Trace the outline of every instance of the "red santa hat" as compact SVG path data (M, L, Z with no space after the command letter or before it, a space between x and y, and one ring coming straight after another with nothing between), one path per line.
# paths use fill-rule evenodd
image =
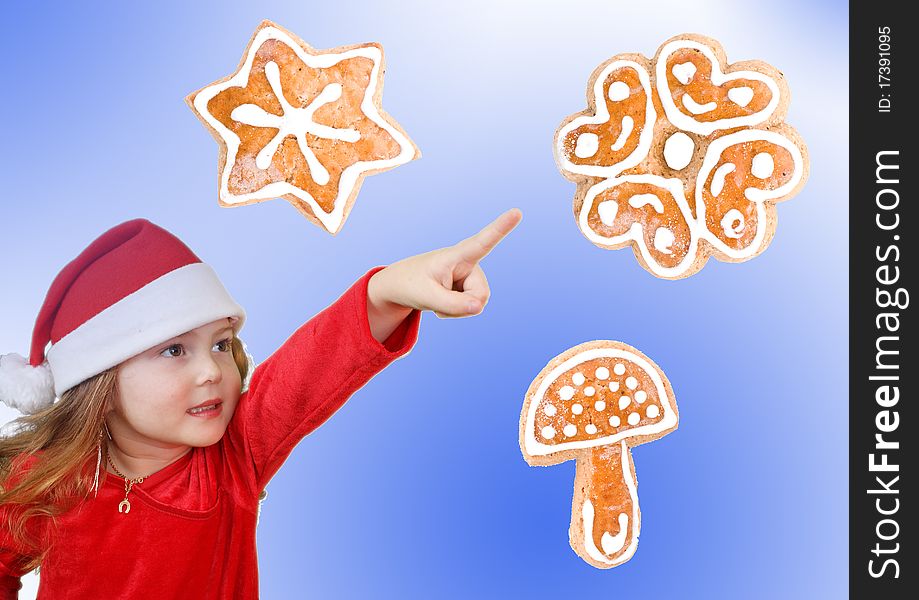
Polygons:
M183 242L167 231L144 219L135 219L121 224L102 234L60 272L51 285L35 323L29 360L14 354L0 356L0 400L24 413L35 413L50 405L66 390L166 340L223 317L232 318L237 333L245 321L245 312L230 296L211 267L201 261Z

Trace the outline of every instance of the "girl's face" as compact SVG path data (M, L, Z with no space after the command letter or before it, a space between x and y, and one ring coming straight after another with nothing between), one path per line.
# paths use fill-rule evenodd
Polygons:
M110 420L113 434L119 433L124 443L130 445L134 453L160 454L188 447L205 447L217 443L222 437L237 406L241 389L241 380L231 349L233 330L229 319L224 318L202 326L160 344L122 363L117 373L117 391ZM207 416L195 416L187 411L202 404L219 403L218 413Z

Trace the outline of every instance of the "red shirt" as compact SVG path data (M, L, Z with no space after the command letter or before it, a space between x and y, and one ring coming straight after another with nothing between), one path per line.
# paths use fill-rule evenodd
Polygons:
M130 490L131 512L119 515L118 505L124 497L124 479L110 473L96 496L59 518L58 540L41 566L38 599L192 598L201 600L258 598L258 573L256 553L256 527L259 495L301 439L326 421L351 395L394 360L408 353L417 340L421 312L413 311L382 345L371 336L367 310L367 286L370 276L383 267L377 267L356 282L342 297L298 329L274 354L256 368L221 441L209 447L194 449L178 460L150 476ZM14 568L20 558L6 530L0 530L0 600L17 598L23 572Z

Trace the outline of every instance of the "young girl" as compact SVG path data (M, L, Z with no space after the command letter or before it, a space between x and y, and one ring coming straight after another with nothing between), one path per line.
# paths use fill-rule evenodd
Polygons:
M479 262L516 226L522 215L513 208L475 235L455 245L370 270L335 302L304 325L253 372L238 336L246 316L207 265L173 235L145 220L128 221L104 233L61 271L51 287L35 323L29 361L15 355L0 356L0 399L28 414L14 421L15 433L0 439L0 599L17 598L21 576L41 564L39 598L166 598L213 599L258 597L255 531L260 495L300 440L330 417L359 388L415 344L422 309L446 317L472 316L482 311L490 293Z

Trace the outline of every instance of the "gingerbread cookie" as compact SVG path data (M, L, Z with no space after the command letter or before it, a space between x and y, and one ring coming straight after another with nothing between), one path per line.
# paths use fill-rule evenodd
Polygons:
M790 95L782 73L760 60L729 64L718 41L688 33L666 41L651 61L637 54L620 54L600 65L591 76L587 92L588 109L567 118L555 133L554 153L561 173L577 184L573 211L582 233L595 245L612 250L631 245L640 264L655 276L666 279L684 278L700 270L711 255L725 262L744 262L764 251L775 233L777 203L796 195L808 177L807 149L795 130L784 122Z
M315 50L292 33L267 20L261 23L250 41L236 72L187 96L186 101L220 144L218 172L220 205L228 208L283 197L313 222L334 235L340 230L352 207L365 176L393 168L421 156L419 151L401 128L381 108L384 67L382 46L372 43L342 47L323 51Z
M599 568L610 568L630 560L637 547L641 521L637 492L637 481L630 448L663 437L678 427L678 412L671 385L660 368L641 352L621 342L603 340L585 343L572 348L551 360L529 386L521 413L519 441L524 458L531 465L553 465L571 459L577 461L569 540L576 553L588 563Z

